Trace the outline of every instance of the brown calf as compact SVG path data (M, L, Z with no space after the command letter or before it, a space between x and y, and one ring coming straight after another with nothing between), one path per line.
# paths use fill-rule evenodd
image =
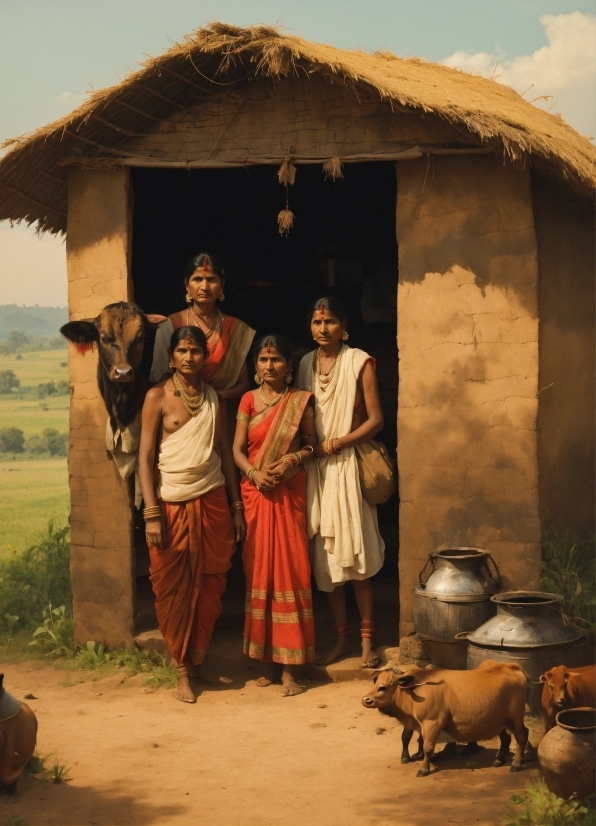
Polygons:
M443 669L428 670L414 667L402 672L392 669L375 672L373 677L374 687L361 701L366 708L378 708L381 712L396 717L404 726L403 742L406 746L415 730L423 736L424 759L418 777L430 774L430 763L439 735L443 731L459 743L491 739L499 734L501 745L493 765L502 766L508 756L512 733L516 741L516 750L510 771L518 771L522 768L524 750L527 743L528 731L524 724L524 713L528 687L527 677L519 665L486 660L478 669L471 671L459 671Z
M564 664L553 668L540 676L540 681L544 684L541 701L545 728L545 733L555 726L557 713L563 709L583 707L596 707L596 665L568 669Z
M148 386L147 379L138 370L143 354L145 338L152 327L165 320L165 316L147 315L134 303L120 302L106 306L95 319L68 322L59 332L83 350L97 342L99 349L99 357L97 378L99 389L109 415L113 432L119 427L123 429L133 421L142 406Z

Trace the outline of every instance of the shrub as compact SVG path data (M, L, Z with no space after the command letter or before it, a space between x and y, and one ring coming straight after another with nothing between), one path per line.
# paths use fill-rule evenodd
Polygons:
M57 527L51 519L48 525L46 533L37 544L11 558L0 560L0 628L7 630L14 628L32 628L43 625L49 605L65 606L65 616L72 617L72 594L69 571L70 555L69 526Z
M24 437L24 433L21 429L13 427L0 429L0 452L5 453L20 453L24 451L25 440Z
M591 630L596 630L596 584L594 574L596 559L596 545L594 535L580 541L572 538L568 530L563 535L551 530L544 534L542 545L541 581L545 591L562 595L564 599L563 604L563 611L572 622Z
M11 393L13 389L18 389L20 386L20 382L12 369L0 371L0 394L7 394Z
M37 454L46 453L47 451L47 446L44 439L39 435L35 434L27 439L25 446L27 453Z
M550 792L544 780L538 773L534 772L523 796L515 794L511 796L510 801L513 805L508 811L502 821L502 826L594 826L596 813L590 804L585 806L573 796L567 801Z
M68 438L68 433L61 433L53 428L46 428L42 433L42 437L47 445L47 449L50 454L54 456L67 456Z

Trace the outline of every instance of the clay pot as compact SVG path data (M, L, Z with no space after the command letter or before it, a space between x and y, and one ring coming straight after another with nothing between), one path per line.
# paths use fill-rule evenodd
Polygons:
M595 758L596 708L577 708L560 711L556 717L557 725L545 735L538 748L538 760L548 788L559 797L566 799L575 793L580 798L595 792Z

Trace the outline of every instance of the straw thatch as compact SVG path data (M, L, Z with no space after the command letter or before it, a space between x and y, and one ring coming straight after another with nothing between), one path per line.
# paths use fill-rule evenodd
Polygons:
M35 222L42 231L64 232L66 228L67 194L67 164L77 157L91 168L116 168L124 154L119 147L132 137L141 136L170 114L222 96L258 75L275 79L292 75L306 79L316 71L328 81L375 92L395 113L417 111L440 118L454 129L454 140L489 147L514 160L528 160L542 171L561 180L581 195L590 195L596 182L594 147L558 117L532 106L513 90L498 83L415 58L401 59L385 52L372 54L312 43L270 27L256 26L244 29L215 22L145 64L117 85L92 93L87 102L62 119L22 137L4 142L10 149L0 162L0 219Z

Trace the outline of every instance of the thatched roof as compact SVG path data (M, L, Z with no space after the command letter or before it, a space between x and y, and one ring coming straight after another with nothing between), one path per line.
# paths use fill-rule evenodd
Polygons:
M67 116L32 133L6 142L10 149L0 161L0 219L35 222L42 231L65 232L66 226L68 164L77 156L83 159L113 158L113 166L120 162L119 146L134 136L141 135L172 113L199 105L203 99L217 97L259 75L275 79L293 75L301 77L317 72L325 78L377 93L395 112L416 111L436 116L452 125L462 138L500 152L512 159L525 160L584 195L590 195L596 182L596 149L559 117L536 108L507 86L418 58L400 59L386 52L373 54L313 43L270 27L256 26L244 29L214 22L157 57L148 60L139 71L133 72L118 85L94 92L86 102Z

